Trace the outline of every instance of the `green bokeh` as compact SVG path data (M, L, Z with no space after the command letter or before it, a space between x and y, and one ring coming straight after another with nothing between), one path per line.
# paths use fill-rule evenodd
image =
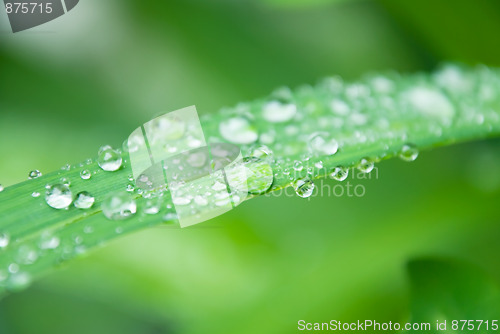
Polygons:
M61 268L23 292L0 300L0 333L297 333L297 320L320 322L335 319L344 322L367 319L382 321L434 321L447 316L446 309L463 310L462 316L491 316L486 311L497 307L500 276L500 226L498 205L500 198L500 142L494 140L423 152L414 164L393 160L378 164L378 179L349 181L366 187L365 197L316 196L308 200L289 196L257 198L220 217L191 229L155 228L127 236ZM429 70L444 59L500 66L500 4L497 0L461 1L361 1L281 1L177 0L173 1L84 0L70 13L37 29L11 34L4 11L0 16L0 183L7 186L24 180L32 168L47 172L94 155L101 144L119 145L132 130L156 114L195 104L200 113L211 113L224 106L260 97L281 85L295 86L337 73L352 81L365 72L389 70L404 72ZM435 275L458 283L450 287L438 280L424 280ZM477 298L476 290L491 296L491 301ZM462 304L477 303L472 313ZM446 288L464 291L458 298ZM331 188L338 184L330 180L323 186Z

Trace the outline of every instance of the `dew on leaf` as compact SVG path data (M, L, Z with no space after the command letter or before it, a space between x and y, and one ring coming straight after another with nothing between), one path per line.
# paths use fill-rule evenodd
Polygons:
M32 170L34 171L30 171L28 177L30 179L35 179L43 175L42 174L39 170Z
M105 171L116 171L121 167L122 163L122 156L118 151L113 149L109 146L105 146L100 148L99 153L97 160L99 167Z
M57 209L64 209L68 207L73 201L72 197L72 193L68 186L61 184L57 184L49 187L46 193L45 199L47 204L51 207Z
M311 179L307 178L301 178L294 181L292 185L296 193L299 197L306 198L310 197L314 191L315 185Z
M416 146L412 144L405 144L401 149L399 153L399 156L402 160L411 162L412 161L416 160L419 154L419 152Z
M343 181L347 178L349 173L349 169L342 166L338 166L333 169L330 175L332 178L338 181Z
M74 205L76 208L83 209L88 209L92 207L95 201L95 198L90 193L86 191L82 191L77 194L75 199L74 201Z
M134 215L137 210L137 206L136 202L128 193L124 192L117 192L108 195L103 201L101 205L102 210L104 214L108 219L113 220L123 220L128 218Z

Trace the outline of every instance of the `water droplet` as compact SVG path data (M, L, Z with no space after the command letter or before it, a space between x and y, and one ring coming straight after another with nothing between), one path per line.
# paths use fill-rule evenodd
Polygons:
M338 142L334 139L329 137L328 133L317 132L312 134L311 134L308 140L309 148L311 152L320 155L334 155L338 150L339 146Z
M249 156L255 157L264 160L271 160L273 157L273 151L268 147L264 145L258 145L260 146L255 146L250 149L249 152Z
M292 119L296 115L297 109L296 105L292 103L281 103L277 101L271 101L264 105L262 111L262 115L264 119L270 122L275 123L279 123L286 122Z
M82 209L87 209L91 208L95 201L95 198L89 193L85 191L83 191L77 194L74 202L74 206L77 208Z
M343 181L347 178L349 173L349 169L341 166L339 166L334 168L330 175L332 178L338 181Z
M296 193L299 197L306 198L310 197L314 191L315 185L311 179L307 178L301 178L294 181L292 185Z
M2 249L6 248L9 244L10 240L10 235L4 232L0 232L0 249Z
M240 117L235 117L224 121L220 123L219 127L219 131L224 139L232 143L237 144L251 144L255 142L258 138L258 134L255 128L250 123L246 118Z
M42 174L39 170L34 170L30 172L28 176L30 180L31 179L34 179L39 177L43 175Z
M56 249L60 244L60 239L56 236L54 236L49 233L43 233L40 239L39 244L40 249L44 250L51 249Z
M13 292L18 292L27 288L31 283L31 276L26 272L20 272L10 275L9 278L6 280L5 285L7 290Z
M3 185L0 184L0 192L1 192L5 189Z
M38 254L37 251L30 246L26 245L24 245L19 248L17 253L16 256L16 261L17 261L22 264L29 265L35 263L38 258Z
M62 169L60 170L64 170L69 171L71 169L71 165L70 164L66 164L60 168Z
M105 171L116 171L121 167L122 163L122 158L120 153L116 150L114 150L108 146L104 146L99 151L99 155L97 159L98 165Z
M134 185L130 184L128 184L126 188L126 191L129 192L133 192L135 189Z
M72 193L68 186L60 184L56 184L49 187L50 188L46 191L46 195L45 199L47 204L51 207L57 209L63 209L68 207L72 202Z
M181 205L181 206L190 204L191 203L191 199L187 197L177 197L173 198L173 203L176 205Z
M87 169L80 171L80 175L83 180L87 180L91 178L92 174L88 169Z
M178 217L176 213L168 212L170 213L165 214L163 217L164 222L170 222L178 219Z
M144 212L147 214L152 215L156 214L160 211L160 207L161 203L160 198L155 198L147 200L144 206Z
M32 194L32 197L36 198L40 196L40 193L36 191L35 190Z
M361 159L357 167L359 171L360 171L364 173L370 173L374 168L374 161L369 158L365 158Z
M130 217L136 213L137 207L135 200L126 192L118 192L108 195L103 201L101 207L105 216L111 220L122 220Z
M293 165L293 169L296 171L300 171L299 172L303 170L303 165L302 161L298 160L295 160Z
M249 193L254 194L260 194L266 192L271 186L274 180L274 176L273 171L270 165L264 161L258 158L254 157L244 157L243 160L243 166L245 169L244 173L246 177L246 186Z
M88 234L93 233L94 229L92 226L88 225L86 226L85 226L83 231L84 231L85 234Z
M206 206L208 204L208 200L205 198L199 195L195 196L194 199L195 203L199 206Z
M71 184L71 182L68 178L64 177L60 179L60 182L65 185L68 186L72 185Z
M400 159L411 162L412 161L416 160L419 154L418 150L415 145L411 144L407 144L402 147L402 148L399 154Z

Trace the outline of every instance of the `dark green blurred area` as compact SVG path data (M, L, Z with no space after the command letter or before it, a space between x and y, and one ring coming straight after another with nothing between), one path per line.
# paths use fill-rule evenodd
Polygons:
M368 319L383 321L427 321L499 317L500 239L500 142L492 140L425 152L411 165L397 160L380 163L378 180L354 180L367 188L365 197L315 197L309 200L284 196L255 199L212 221L185 230L156 228L124 237L82 259L76 260L21 293L0 300L0 333L297 333L297 321L320 322L335 319L344 322ZM83 0L72 12L42 27L12 35L4 11L0 17L0 184L9 185L25 180L29 170L52 171L67 163L78 162L95 155L99 146L107 143L118 146L133 129L156 114L195 104L201 114L265 95L278 86L312 83L325 76L337 73L352 81L367 72L393 70L404 72L432 70L441 60L500 66L500 2L493 0L466 1L330 0L180 1ZM334 181L323 181L332 188Z

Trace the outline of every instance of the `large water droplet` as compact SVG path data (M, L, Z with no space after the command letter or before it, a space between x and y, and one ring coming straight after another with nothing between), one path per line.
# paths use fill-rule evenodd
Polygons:
M245 168L246 182L247 188L249 193L256 194L260 194L266 192L271 186L274 180L273 170L269 164L262 160L258 158L254 157L245 157L243 160L243 167Z
M0 232L0 249L2 249L6 248L9 244L10 240L10 235L4 232Z
M332 178L338 181L343 181L347 178L349 173L349 169L342 166L338 166L333 169L330 175L331 175Z
M292 103L283 103L276 101L271 101L264 105L262 111L263 118L268 121L274 123L280 123L288 121L292 119L296 115L297 109L296 105Z
M42 174L39 170L32 170L34 171L30 171L29 176L28 174L29 179L34 179L39 177L43 175Z
M87 180L91 178L92 174L90 171L91 170L85 169L80 172L80 176L83 180Z
M419 152L415 145L411 144L407 144L402 147L402 148L399 154L400 159L411 162L412 161L416 160L419 154Z
M108 195L104 200L101 205L104 214L108 219L113 220L121 220L126 219L134 215L137 210L137 206L135 201L128 193L124 192L119 192Z
M228 141L235 144L251 144L255 142L258 138L258 134L256 130L250 123L246 118L240 117L235 117L224 121L219 124L219 130L223 138Z
M63 209L68 207L72 202L72 193L68 186L60 184L56 184L49 187L47 191L46 190L46 195L45 199L47 204L51 207L57 209Z
M87 209L91 208L95 201L95 198L89 193L85 191L83 191L77 194L74 202L74 206L77 208L82 209Z
M105 171L116 171L121 167L122 163L122 158L121 154L117 151L108 146L103 146L99 151L99 155L97 159L98 165Z
M307 178L301 178L294 181L292 185L297 195L303 198L307 198L311 196L314 190L315 186L315 185L311 179Z

